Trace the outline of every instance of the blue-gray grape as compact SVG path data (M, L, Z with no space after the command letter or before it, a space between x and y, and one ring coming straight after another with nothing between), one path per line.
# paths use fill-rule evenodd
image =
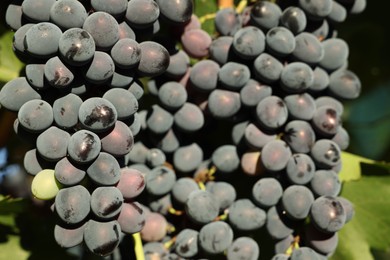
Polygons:
M137 202L125 202L122 204L122 208L117 220L121 228L121 231L126 234L132 234L141 231L145 224L146 213L142 206Z
M314 201L310 211L310 216L313 223L319 230L327 233L336 232L340 230L344 226L346 218L346 214L344 209L341 203L337 198L328 196L321 196Z
M233 145L223 145L219 147L213 152L213 153L211 158L212 162L217 168L218 170L222 172L229 173L234 171L239 167L240 161L237 151L237 147Z
M101 138L101 142L102 150L116 157L124 156L130 152L133 146L134 142L134 138L132 133L129 127L120 120L116 121L113 129L103 137Z
M115 249L119 245L120 239L121 228L117 220L107 222L103 222L97 221L90 219L87 223L84 232L84 241L88 249L92 252L96 254L101 256L105 256L111 254Z
M261 160L262 164L267 170L272 171L278 171L283 170L286 166L292 154L291 150L287 143L281 140L272 140L267 143L262 149L261 156Z
M176 177L175 172L171 169L165 166L159 166L154 168L147 174L146 175L146 189L149 194L157 196L161 196L166 194L171 191L176 181Z
M234 240L232 244L229 247L227 253L227 259L230 260L240 259L243 260L255 260L259 259L260 254L260 250L259 246L256 241L252 238L246 236L242 236Z
M249 199L237 199L228 209L229 211L228 216L228 220L231 226L236 229L242 231L252 231L257 230L262 227L265 223L266 219L266 215L265 211L260 208L255 206Z
M250 72L249 68L245 65L235 62L227 62L227 63L223 65L220 69L218 73L218 76L219 80L224 87L228 89L235 90L239 90L245 85L246 85L250 78Z
M210 60L201 60L191 67L189 80L192 86L196 87L195 88L205 92L209 92L213 90L217 87L218 81L218 76L220 68L220 67L217 62Z
M235 9L231 8L223 8L219 10L218 10L215 17L214 22L216 30L222 35L225 36L234 36L234 35L242 26L241 18L239 14L237 13Z
M133 39L125 38L126 39L121 39L117 41L111 49L110 53L113 60L116 66L123 69L129 69L136 66L140 61L141 57L141 50L138 43L134 40Z
M241 106L240 96L239 93L235 92L229 90L215 89L210 94L208 98L208 108L210 112L214 117L219 118L230 118L234 115L240 110Z
M150 41L144 41L139 44L141 51L141 58L137 68L137 72L142 76L157 76L165 72L169 65L169 54L166 48L160 44L156 42Z
M174 78L179 78L185 75L185 74L190 66L190 61L189 57L183 50L179 50L177 53L173 54L170 55L170 60L169 65L164 73L168 76Z
M202 29L192 29L194 30L190 30L183 32L185 33L181 36L181 40L183 47L183 48L190 57L197 58L201 58L207 56L209 53L209 48L212 42L211 36L205 31Z
M308 216L311 209L314 201L314 197L311 191L307 187L299 185L292 185L285 189L281 200L283 207L286 212L288 216L295 220L300 220L304 219Z
M50 20L58 26L63 29L77 28L81 28L83 26L84 22L88 15L86 10L84 6L79 1L67 0L58 0L60 1L55 1L50 10Z
M27 17L30 20L34 22L44 22L49 21L50 17L50 10L56 1L57 0L27 0L23 1L21 6L22 6L23 15Z
M83 225L78 225L74 227L72 227L64 225L62 226L58 224L55 225L54 230L54 238L58 245L62 247L63 248L70 248L78 245L82 243L83 239L84 231L86 223L81 224Z
M212 222L202 227L199 232L199 240L198 238L200 248L207 253L212 254L218 254L224 252L230 246L233 241L233 231L230 226L226 223L221 221L215 221L217 222Z
M71 161L66 157L64 157L56 163L54 170L55 177L58 182L66 186L73 186L79 184L84 178L86 174L86 172L84 168L77 165Z
M87 68L86 67L85 78L90 82L96 84L102 84L106 82L113 76L115 69L115 65L113 60L111 56L104 52L100 51L96 51L91 62Z
M151 25L158 19L160 12L159 6L156 1L150 0L132 0L128 2L127 9L125 17L130 26L137 28L143 28Z
M188 229L183 229L177 236L174 244L175 252L182 257L190 258L193 257L198 254L199 249L198 248L198 240L199 232L195 230L186 228Z
M156 134L162 134L167 132L171 127L173 125L174 119L171 113L167 112L166 110L155 104L151 107L150 111L148 111L146 119L146 123L149 130Z
M265 36L262 30L256 27L252 26L248 26L240 29L234 35L232 46L234 51L241 57L245 59L253 59L262 53L265 49Z
M285 66L282 71L280 76L282 88L289 93L301 93L308 89L312 85L314 81L314 76L313 71L306 63L300 62L292 62Z
M52 86L56 88L63 89L69 86L70 86L74 79L74 75L67 67L59 58L60 57L56 56L54 57L49 59L46 63L44 67L44 75L48 83Z
M286 105L282 99L277 96L272 95L264 98L260 101L256 107L256 115L257 119L261 125L267 129L274 130L280 127L285 124L288 118L288 110Z
M254 4L251 11L251 21L257 26L262 29L267 30L276 27L279 23L280 18L282 14L281 8L276 4L272 2L264 1L259 1Z
M108 0L110 1L104 0L91 0L91 6L92 6L94 10L99 11L105 12L111 14L114 18L119 18L125 15L127 8L128 4L128 0Z
M236 191L233 185L227 182L222 181L212 182L208 181L206 185L206 190L213 194L216 199L218 200L219 204L219 208L220 212L222 212L233 204L236 199L237 195Z
M117 112L117 116L118 120L121 120L129 118L137 112L139 107L138 102L138 101L133 94L129 91L125 89L118 88L114 88L109 90L104 94L102 98L106 99L113 104Z
M334 71L330 76L329 90L337 97L343 99L355 99L360 95L361 91L361 82L357 75L353 72L349 70L341 70Z
M312 119L314 115L316 110L316 106L314 98L309 94L307 93L303 93L301 94L294 94L288 95L284 98L284 102L286 103L291 118L302 120L306 120L307 121Z
M315 171L315 165L311 157L306 154L302 153L295 153L289 160L286 167L286 173L287 177L291 183L295 184L304 185L310 182L312 179L314 175Z
M52 106L47 102L43 100L35 99L31 99L33 100L28 101L21 106L18 112L18 119L21 126L25 129L30 132L36 133L40 133L50 127L54 119Z
M326 139L323 139L316 141L312 147L310 153L316 164L318 168L330 168L337 165L341 160L341 153L340 149L336 143L330 140Z
M62 32L60 28L53 23L45 22L41 22L30 27L27 31L25 35L24 42L24 50L31 55L40 58L46 58L54 55L57 53L59 46L59 42Z
M111 155L110 153L100 152L95 160L89 166L86 171L90 179L97 184L101 186L115 185L119 182L121 175L120 166L116 158Z
M337 38L332 38L326 40L322 42L323 50L324 48L324 55L322 60L320 61L319 65L325 69L328 70L335 70L339 68L344 65L348 58L349 53L349 49L347 44L344 40Z
M332 7L332 5L333 1L329 0L324 1L320 0L310 1L299 0L299 5L306 13L310 18L316 19L320 19L325 17L330 14Z
M213 194L207 191L201 190L195 190L190 193L185 203L185 210L189 218L196 223L204 225L211 222L218 216L219 212L219 202Z
M200 165L203 160L203 153L202 149L198 144L194 143L178 148L174 153L173 156L173 164L176 170L180 172L184 172L185 173L193 171Z
M123 202L124 199L120 190L115 187L98 187L92 192L91 197L91 211L100 219L108 220L113 218L119 214L122 208Z
M167 0L157 0L156 2L158 5L162 16L171 22L177 24L182 24L187 22L190 21L192 13L193 13L193 1L189 0L165 1Z
M277 179L271 178L262 178L256 182L253 186L252 191L252 196L256 204L263 208L268 208L276 205L282 196L283 192L283 189L281 185Z
M283 71L283 66L281 62L271 55L267 53L261 53L254 61L253 68L255 76L255 78L262 82L268 83L272 83L277 81L280 79L282 71Z
M171 193L176 202L180 202L178 203L184 204L188 198L189 194L192 192L200 189L197 183L192 178L188 177L182 177L177 180L174 185Z
M44 79L44 72L45 64L27 64L25 70L26 76L25 76L30 85L36 89L44 89L48 87Z
M247 83L240 91L240 98L242 105L249 107L256 107L259 102L266 97L271 96L272 94L272 89L270 86L261 84L261 83L253 79L250 79Z
M67 155L67 149L68 143L70 139L70 134L67 132L56 127L56 126L52 126L47 129L39 135L36 141L36 146L37 150L42 157L49 161L58 161Z
M309 153L316 140L316 136L314 131L309 123L305 121L301 120L293 120L288 123L285 127L284 133L283 140L285 140L293 151L299 153Z
M266 223L266 229L267 231L273 239L280 240L285 238L292 234L294 231L290 224L289 219L287 219L285 215L279 213L275 205L274 207L269 208L267 212Z
M277 136L273 134L268 134L262 131L255 124L251 123L246 126L244 134L244 139L247 145L257 150L260 150L269 142L277 139Z
M194 104L186 102L183 105L173 116L175 125L180 129L186 132L192 132L200 130L203 127L204 123L204 117L203 113L200 109L199 107Z
M274 27L267 32L266 37L266 43L268 48L274 53L278 55L283 56L290 54L294 51L296 50L296 37L294 40L294 36L292 32L288 29L284 27Z
M222 65L228 62L229 57L230 53L230 49L233 42L233 36L222 36L213 40L209 48L209 51L210 59L216 62L220 65Z
M316 64L322 61L324 57L324 50L323 46L317 37L316 37L312 34L307 32L303 32L295 36L295 40L296 44L295 48L292 54L297 60L304 62L308 64Z
M184 105L187 100L188 96L187 92L184 86L174 81L170 81L163 84L158 91L158 96L160 101L164 107L171 110L178 109Z
M332 170L319 170L315 172L313 177L310 182L310 187L313 192L317 197L322 196L331 196L335 197L336 196L340 193L341 187L341 183L338 176L336 172Z
M289 29L295 35L305 30L307 23L307 19L305 14L301 8L294 6L290 6L285 9L281 15L280 20L281 25Z

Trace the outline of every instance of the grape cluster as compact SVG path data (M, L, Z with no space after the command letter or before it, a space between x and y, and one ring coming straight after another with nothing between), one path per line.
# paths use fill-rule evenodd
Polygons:
M193 12L192 0L116 0L112 1L40 0L25 0L19 5L9 5L5 21L15 32L13 47L15 52L26 64L25 75L7 83L0 92L0 102L5 108L18 113L14 131L36 146L25 155L24 165L27 172L35 176L32 187L33 191L48 177L56 185L53 191L48 190L36 197L54 200L53 209L59 220L54 232L55 239L62 247L72 247L83 242L92 253L107 255L116 250L123 234L141 233L146 259L261 259L266 256L275 259L326 259L335 251L338 241L337 233L354 215L353 204L339 195L342 186L338 176L342 166L341 151L348 147L350 137L342 125L343 101L357 98L361 90L360 80L348 67L349 48L346 42L337 36L337 24L343 22L349 14L357 14L364 10L365 0L344 1L340 0L251 1L243 8L222 8L215 15L215 36L202 29L200 20Z

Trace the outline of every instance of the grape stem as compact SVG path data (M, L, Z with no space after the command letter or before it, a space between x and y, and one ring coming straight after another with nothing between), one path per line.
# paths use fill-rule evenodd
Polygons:
M134 249L136 257L137 260L145 260L143 248L141 237L139 232L132 234L134 241Z

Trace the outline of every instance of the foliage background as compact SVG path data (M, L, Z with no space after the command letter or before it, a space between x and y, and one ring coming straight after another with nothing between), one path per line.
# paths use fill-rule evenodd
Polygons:
M345 103L344 125L350 134L351 142L348 152L378 161L390 161L390 25L386 22L390 5L388 1L368 0L366 9L361 15L349 16L346 22L338 26L338 36L346 41L349 45L349 68L359 76L362 82L363 88L361 97L357 100ZM347 197L355 204L356 216L340 233L340 243L333 260L349 259L353 260L390 259L390 182L389 169L388 165L378 164L360 164L361 158L353 156L346 156L344 160L342 196ZM66 253L57 246L52 237L52 229L53 221L48 210L32 210L31 204L23 200L0 197L0 259L74 259L71 255ZM22 64L13 56L11 47L12 41L12 34L4 25L4 14L6 6L11 0L1 0L0 8L0 87L5 84L6 80L16 77L22 68ZM12 125L15 115L0 108L0 147L7 147L9 154L7 164L21 163L24 152L29 149L13 134ZM215 12L217 8L216 1L206 0L195 0L197 14L201 16ZM203 25L205 29L212 31L212 20L208 20ZM93 256L87 255L86 258L93 260ZM127 250L131 247L131 241Z

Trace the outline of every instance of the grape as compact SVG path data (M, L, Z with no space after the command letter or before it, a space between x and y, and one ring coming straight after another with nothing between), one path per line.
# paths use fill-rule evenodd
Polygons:
M290 234L286 237L276 242L274 246L274 250L275 254L279 254L287 252L291 247L294 243L295 241L294 236Z
M188 198L189 194L194 191L199 190L199 187L197 183L191 178L187 177L183 177L183 178L178 179L175 183L172 189L172 195L175 200L181 204L184 204Z
M338 234L336 233L325 233L318 231L313 225L309 225L305 227L305 232L307 244L312 248L318 252L325 255L333 253L336 249L338 242Z
M233 241L233 231L227 223L220 221L215 221L217 222L212 222L202 227L199 232L199 237L198 241L199 245L206 253L213 254L218 254L224 252L230 246Z
M310 29L308 28L312 34L316 37L321 41L326 40L324 39L330 38L328 37L333 35L329 35L330 33L330 26L327 20L325 19L324 19L319 27L314 29Z
M243 231L252 231L256 230L260 228L265 224L266 218L266 214L263 210L256 206L248 199L238 199L228 208L229 212L228 216L228 220L232 227L238 230Z
M189 218L196 223L201 224L206 224L214 220L218 216L219 210L219 202L213 194L207 191L203 190L194 190L189 194L187 199L185 202L185 210Z
M82 101L80 97L76 95L71 93L63 97L56 99L53 105L53 110L54 120L57 125L61 128L68 129L75 127L78 122L78 112L81 105Z
M316 91L316 92L319 91L323 90L327 88L329 84L329 76L327 72L323 69L321 67L317 66L313 71L314 81L313 79L313 84L309 86L309 90Z
M22 16L23 12L22 11L22 7L19 5L13 4L9 4L7 7L5 14L5 21L8 26L12 29L16 31L17 30L22 26Z
M288 111L286 105L282 99L277 96L272 95L261 100L256 107L256 115L258 120L261 125L267 129L276 129L280 127L287 121L288 115Z
M174 115L174 122L177 127L186 132L193 132L198 130L201 129L204 124L204 117L202 112L199 107L191 103L186 102Z
M55 56L55 57L49 59L46 63L44 67L44 75L46 79L50 85L56 88L63 89L67 87L72 83L74 79L74 75L73 74L59 58L59 57Z
M141 120L139 113L135 112L130 118L131 122L130 121L129 127L134 136L135 136L140 132L141 128L141 124L140 120Z
M279 80L282 72L283 70L283 66L281 62L272 56L266 53L261 53L255 60L253 65L255 77L257 79L260 81L267 83L271 83L275 82Z
M259 1L254 4L251 11L251 20L254 24L262 29L267 30L275 27L278 25L282 12L279 6L278 5L271 2L265 1Z
M190 80L192 86L193 86L197 89L205 92L209 92L213 90L217 87L219 70L220 70L220 66L215 62L211 60L202 60L198 62L191 68L189 81Z
M85 8L79 1L69 0L58 0L51 6L50 13L50 20L58 26L63 29L67 29L76 27L77 28L81 28L88 16Z
M158 241L162 240L165 236L167 231L167 226L168 224L164 216L158 213L152 212L147 214L146 213L144 226L141 231L141 236L143 240L148 242L153 241Z
M297 34L303 31L306 27L307 23L307 19L305 14L301 8L294 6L290 6L285 9L282 14L280 18L280 21L281 25L289 29L293 34Z
M230 49L233 42L233 37L231 36L221 36L213 40L209 48L209 53L210 59L216 62L220 65L222 65L228 62L229 57L230 53Z
M310 18L317 19L323 18L329 15L331 11L333 1L331 0L325 0L327 1L319 0L307 1L303 0L299 0L299 5L307 14Z
M155 42L149 41L144 41L139 44L141 51L141 58L138 66L137 71L140 75L152 77L153 76L157 76L165 72L169 65L169 54L166 48L160 44Z
M315 165L311 157L306 154L301 153L297 153L290 157L286 167L286 172L287 176L291 183L303 185L309 183L312 179L314 175L315 171Z
M35 148L26 152L23 159L23 164L24 168L28 174L36 176L35 175L44 169L49 168L48 163L48 162L41 157Z
M115 70L115 66L114 62L111 57L111 56L104 52L98 51L96 51L92 60L92 61L86 69L85 78L90 82L96 84L101 84L107 82L113 75Z
M292 118L302 120L311 120L315 114L316 112L316 106L315 101L312 96L306 93L301 93L303 94L297 94L289 95L284 98L284 100L288 108L289 113Z
M98 187L92 192L91 197L91 211L100 219L106 220L111 219L119 214L122 208L123 202L123 197L121 191L115 187Z
M129 38L135 40L136 40L136 36L135 33L131 27L124 21L120 23L118 28L119 32L119 39L124 39ZM128 1L126 0L120 0L125 2L125 3L127 9L127 5ZM102 0L101 1L105 3L108 1Z
M219 211L222 212L233 204L236 199L237 195L234 186L227 182L220 181L216 182L212 182L208 181L206 186L206 190L213 194L216 199L218 200L219 204Z
M340 150L345 150L348 148L350 140L349 135L345 128L344 128L341 126L340 126L337 131L337 133L333 136L332 141L336 143L339 146Z
M333 1L331 11L327 18L331 21L335 23L339 23L344 22L347 17L347 12L345 7L340 4L336 1Z
M59 245L63 248L70 248L78 245L82 243L83 241L83 236L86 223L82 224L82 225L74 227L63 226L56 224L54 228L54 237L58 245Z
M121 172L119 181L116 186L120 192L121 192L124 199L132 199L136 197L141 194L145 187L145 179L144 174L140 172L140 171L133 168L123 168L119 171Z
M281 140L271 140L263 147L261 155L261 161L264 166L267 170L274 171L279 171L285 168L288 162L288 161L292 154L288 144Z
M273 206L277 204L283 193L283 189L279 181L273 178L262 178L256 182L253 186L252 191L252 196L254 200L254 202L263 208L268 208Z
M45 21L49 21L50 17L50 10L56 1L57 0L24 0L22 3L22 7L23 15L32 21L36 22Z
M316 140L315 134L310 124L305 121L299 120L293 120L286 125L284 130L285 134L283 138L294 152L303 153L309 153Z
M313 223L319 230L327 233L336 232L340 230L344 226L346 218L346 214L344 209L340 201L333 197L327 196L321 196L314 201L312 206L310 212L311 219Z
M49 103L43 100L34 99L24 103L20 108L18 112L18 118L20 125L30 132L36 133L40 133L50 127L53 121L53 110Z
M176 181L176 177L175 172L171 169L165 166L160 166L153 168L146 176L146 189L150 195L161 196L166 194L171 191Z
M332 93L336 96L343 99L353 99L357 98L360 94L361 90L361 84L360 80L357 76L356 74L351 71L347 70L340 70L336 71L330 75L330 79L329 88Z
M122 232L126 234L132 234L141 231L145 224L146 212L138 202L125 202L122 204L122 208L117 220L120 225Z
M294 40L294 36L292 32L288 29L284 27L274 27L267 32L266 37L266 43L268 48L274 53L280 56L284 56L290 54L295 50L296 50L296 37Z
M233 242L229 247L227 253L227 259L230 260L240 259L243 260L255 260L259 259L260 251L259 247L256 241L253 239L249 237L244 236L236 239Z
M239 167L240 161L237 151L237 147L233 145L222 145L215 150L212 155L212 163L216 166L218 170L225 173L229 173L234 171Z
M366 7L367 2L365 1L367 0L356 0L356 2L355 0L351 9L350 8L350 13L353 14L358 14L364 11Z
M271 260L289 260L289 255L287 255L283 253L279 253L279 254L274 255Z
M78 166L73 163L66 157L64 157L56 163L54 170L56 180L62 184L67 186L71 186L79 184L84 178L86 174L86 172L83 168Z
M65 31L61 36L59 40L59 51L63 59L69 64L75 66L80 66L84 65L90 61L94 57L95 51L95 42L91 34L85 30L78 28L72 28Z
M2 106L9 110L16 112L26 103L31 100L37 100L41 99L41 95L32 88L27 81L25 77L18 77L9 81L1 88L0 93L0 102Z
M300 62L292 62L285 66L282 71L280 76L282 88L287 92L292 93L301 93L307 89L313 84L314 80L314 75L313 71L306 63Z
M106 135L101 138L102 151L109 153L114 156L118 157L126 155L130 152L133 146L134 142L134 138L132 133L130 129L126 124L121 121L116 121L114 128Z
M293 251L290 257L291 260L320 260L317 253L312 249L308 247L300 247L300 248L293 250Z
M178 148L174 153L173 156L173 164L176 170L180 172L185 172L185 173L193 171L199 166L203 159L203 152L201 148L198 144L194 143L192 143L192 144Z
M341 153L340 149L336 143L330 140L326 139L322 139L315 142L311 149L311 155L315 162L318 168L329 168L337 165L341 160Z
M345 224L346 223L348 223L353 217L355 213L353 206L353 204L348 199L341 197L337 197L337 199L342 205L344 209L346 216Z
M144 245L143 246L143 250L145 257L146 260L152 260L155 258L162 259L166 259L162 257L166 257L169 253L169 252L162 242L149 242Z
M90 194L88 190L84 187L80 185L75 186L66 188L62 188L58 193L55 198L55 209L57 213L61 220L68 224L77 224L84 220L88 215L90 211Z
M58 128L54 126L52 126L40 134L37 139L36 144L37 150L41 156L45 159L49 161L57 161L61 159L67 155L67 148L70 137L69 133Z
M288 216L295 220L301 220L306 218L309 214L311 208L314 201L314 197L312 193L309 189L304 186L298 185L290 185L284 192L281 201L284 208Z
M104 0L91 0L91 4L92 8L96 11L100 11L108 13L111 15L116 18L122 17L126 12L128 5L128 1L126 0L108 0L110 1Z
M184 51L180 50L176 53L170 55L170 60L169 65L164 73L168 76L174 78L179 78L185 75L186 72L190 65L190 61L189 57Z
M312 34L307 32L303 32L295 36L295 38L296 46L292 53L292 54L296 59L309 64L315 64L322 61L325 55L324 48L319 39Z
M166 158L165 153L161 150L157 148L152 148L148 150L146 154L146 164L152 168L159 166L161 166L166 162Z
M132 0L128 2L126 14L126 20L129 24L131 26L135 28L143 28L152 25L157 19L160 13L159 6L155 1L151 0Z
M199 233L198 231L186 228L181 231L177 234L175 242L174 247L175 252L182 257L189 258L195 257L198 253L198 239Z
M158 91L158 97L163 106L169 109L173 110L178 109L184 105L187 100L188 95L186 89L179 83L172 81L170 81L163 84Z
M117 118L120 120L127 119L129 118L137 112L138 108L138 102L134 95L132 93L125 89L115 88L109 90L103 95L103 99L107 100L113 104L117 112Z
M139 80L134 80L131 84L129 88L128 89L136 98L138 101L143 96L144 92L144 88L142 82L138 81Z
M218 76L219 80L224 87L228 89L235 90L239 90L245 85L246 85L250 78L250 72L249 68L245 65L235 62L227 62L227 63L223 65L220 69L218 73Z
M116 66L123 69L129 69L135 66L140 62L141 56L141 50L138 43L135 40L126 38L125 39L121 39L117 42L115 44L112 48L110 53L113 60ZM130 3L134 1L135 0L132 0Z
M120 167L118 161L113 156L108 153L100 152L95 161L88 167L86 171L91 180L96 183L100 185L114 185L118 183L120 179L121 175Z
M93 97L84 101L81 105L79 109L79 113L78 114L80 123L87 129L96 132L101 132L106 131L113 127L117 119L117 112L114 105L109 101L105 99L97 97Z
M97 49L106 50L110 49L119 39L119 27L118 23L114 17L108 13L100 11L98 11L89 15L85 20L83 25L83 29L89 33L93 38L95 42Z
M332 97L328 96L320 96L322 97L318 97L315 101L317 108L319 108L323 106L329 106L333 109L340 115L342 115L344 110L343 105L340 101Z
M136 141L133 146L132 150L126 155L126 158L130 161L134 163L146 163L146 159L147 153L149 149L140 141Z
M25 76L30 85L36 89L43 89L47 87L49 87L48 86L44 80L44 72L45 64L27 64L25 70L26 76Z
M19 55L22 54L21 58L22 57L25 57L24 53L25 49L24 42L25 35L30 28L36 24L30 23L23 25L14 33L12 41L13 41L12 47L14 52Z
M115 73L113 74L111 79L109 79L108 85L112 88L123 88L128 89L134 81L134 71L132 70L126 71L122 71L118 70L113 72Z
M244 134L245 140L248 145L249 146L254 148L255 149L261 149L269 142L273 140L276 140L276 135L270 135L260 130L255 124L251 123L246 126Z
M272 90L270 86L264 85L257 81L253 79L250 79L247 83L240 91L240 96L241 102L244 106L253 107L257 106L258 103L264 98L272 95Z
M285 215L279 213L277 210L276 206L272 206L274 207L269 208L267 212L266 221L266 228L271 237L274 239L280 240L285 238L292 234L294 230L292 228L288 220Z
M241 106L240 97L239 93L235 92L229 90L215 89L210 94L208 98L208 108L213 117L220 118L231 118L240 110Z
M235 33L234 36L232 45L234 50L236 54L240 56L241 58L250 60L255 58L262 53L265 49L265 36L263 32L259 28L252 26L248 26L243 28L242 28Z
M335 70L339 68L345 64L348 58L349 53L349 49L347 44L344 40L337 38L333 38L322 41L322 45L324 50L324 56L322 60L320 61L319 65L325 69L328 70Z
M313 120L312 120L314 128L322 135L325 136L333 136L337 133L339 126L340 128L341 120L340 115L338 114L336 110L329 106L322 106L318 108L317 108L313 116Z
M96 254L101 256L105 256L111 254L114 250L119 245L120 239L121 228L117 220L106 222L101 222L90 219L87 223L84 232L84 240L87 247L90 251Z
M30 27L27 31L25 35L24 42L24 50L28 53L35 57L42 58L46 58L54 55L57 53L59 46L59 42L62 32L60 28L54 24L46 22L41 22Z
M317 197L322 196L337 196L339 193L341 189L341 183L338 177L337 173L331 170L319 170L315 172L310 184L311 189L313 192Z
M159 0L155 0L158 5L162 16L172 22L178 24L176 23L182 24L188 22L191 18L191 16L193 12L193 1L189 0L179 0L173 1Z
M183 33L181 37L181 41L183 46L183 48L188 55L193 58L201 58L207 56L209 53L209 48L212 42L212 40L209 34L205 31L201 29L192 29L194 30L189 30Z
M231 8L223 8L219 10L218 10L215 17L214 22L216 30L223 36L234 36L235 33L242 27L242 23L240 15L237 13L235 9Z
M162 108L158 105L153 105L150 110L147 114L146 121L147 126L153 133L157 134L161 134L165 133L170 129L172 125L174 120L172 115L164 109Z

